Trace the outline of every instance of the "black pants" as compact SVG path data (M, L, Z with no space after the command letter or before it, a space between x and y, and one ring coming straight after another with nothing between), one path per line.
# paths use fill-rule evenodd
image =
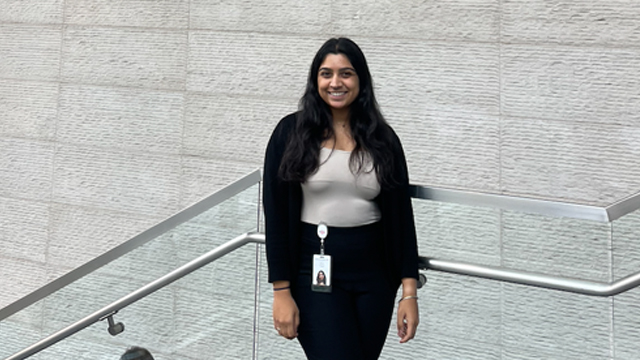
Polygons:
M380 242L381 233L379 223L352 228L330 228L325 244L326 254L332 256L332 293L315 292L311 290L313 254L319 253L320 243L316 231L316 225L303 224L300 271L293 294L300 311L300 325L298 331L298 339L309 360L371 360L378 359L387 336L394 306L396 291L387 281L383 269L383 260Z

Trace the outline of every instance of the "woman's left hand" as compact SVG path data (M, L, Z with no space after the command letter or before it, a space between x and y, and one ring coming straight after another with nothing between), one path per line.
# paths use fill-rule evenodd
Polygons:
M400 338L400 343L405 343L415 337L417 327L419 323L419 315L417 299L408 299L400 301L398 308L397 324L398 334Z

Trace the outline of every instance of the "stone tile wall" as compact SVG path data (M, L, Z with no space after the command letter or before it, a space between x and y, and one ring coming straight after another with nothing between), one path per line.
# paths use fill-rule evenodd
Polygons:
M350 36L362 46L370 64L381 109L404 143L413 183L605 205L640 190L640 4L632 1L543 0L343 1L270 0L263 2L192 0L123 1L71 0L0 0L0 286L0 308L98 255L261 165L265 144L278 119L297 108L312 57L319 46L330 36ZM391 336L382 358L499 359L632 359L640 350L637 339L637 290L610 299L597 299L434 273L427 288L421 291L422 323L418 340L400 347ZM638 270L636 218L630 217L612 225L578 222L440 204L416 204L421 254L608 281ZM199 292L185 285L169 291L174 300L159 297L144 304L140 320L152 315L154 307L170 311L163 319L176 328L174 334L151 321L137 340L153 333L154 349L172 359L200 359L204 356L172 354L163 344L191 345L211 358L245 358L251 337L203 335L189 343L188 337L231 314L242 304L242 320L252 317L252 302L214 293L194 309L210 306L208 318L195 318L191 299ZM296 344L276 339L271 330L268 291L262 292L260 306L260 359L301 358ZM46 328L35 318L20 320L43 334L56 329ZM13 323L0 323L0 330L32 337ZM173 322L178 318L195 319L202 325L193 330ZM41 359L58 359L66 350L56 347ZM234 208L218 220L234 223ZM102 353L121 349L95 343ZM226 274L221 287L240 281ZM241 265L250 269L256 259L250 256ZM221 357L209 352L221 347L227 352Z

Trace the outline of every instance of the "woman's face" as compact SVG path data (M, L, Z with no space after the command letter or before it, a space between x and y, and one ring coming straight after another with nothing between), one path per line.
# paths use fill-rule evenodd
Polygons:
M324 280L325 276L323 272L319 272L318 275L318 279L320 280Z
M319 95L333 110L348 110L350 106L357 97L359 93L359 78L354 68L346 56L342 54L328 54L320 66L317 80Z

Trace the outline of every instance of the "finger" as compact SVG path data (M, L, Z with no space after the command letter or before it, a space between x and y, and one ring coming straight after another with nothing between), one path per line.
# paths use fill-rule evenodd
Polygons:
M297 330L299 323L299 315L295 314L293 319L292 322L288 322L285 324L281 324L281 329L279 333L282 336L290 340L296 338L298 334L297 335Z
M284 337L290 340L296 337L298 335L297 334L294 328L290 323L289 325L282 327L280 334Z
M300 320L299 313L296 313L294 317L294 325L293 323L294 329L293 328L295 336L296 338L298 335L298 330L297 332L300 322Z
M410 331L406 331L403 335L400 340L400 343L405 343L411 339L413 337L410 337Z
M398 332L398 337L402 338L401 339L405 337L406 335L407 330L406 327L401 329Z
M406 327L404 335L400 341L400 343L405 343L415 337L417 326L417 324L413 322L409 322Z
M400 343L404 343L408 341L408 331L405 327L402 332L399 333L400 341Z
M407 326L407 333L406 335L407 341L412 339L415 337L416 333L417 326L414 324L410 325L412 326Z

